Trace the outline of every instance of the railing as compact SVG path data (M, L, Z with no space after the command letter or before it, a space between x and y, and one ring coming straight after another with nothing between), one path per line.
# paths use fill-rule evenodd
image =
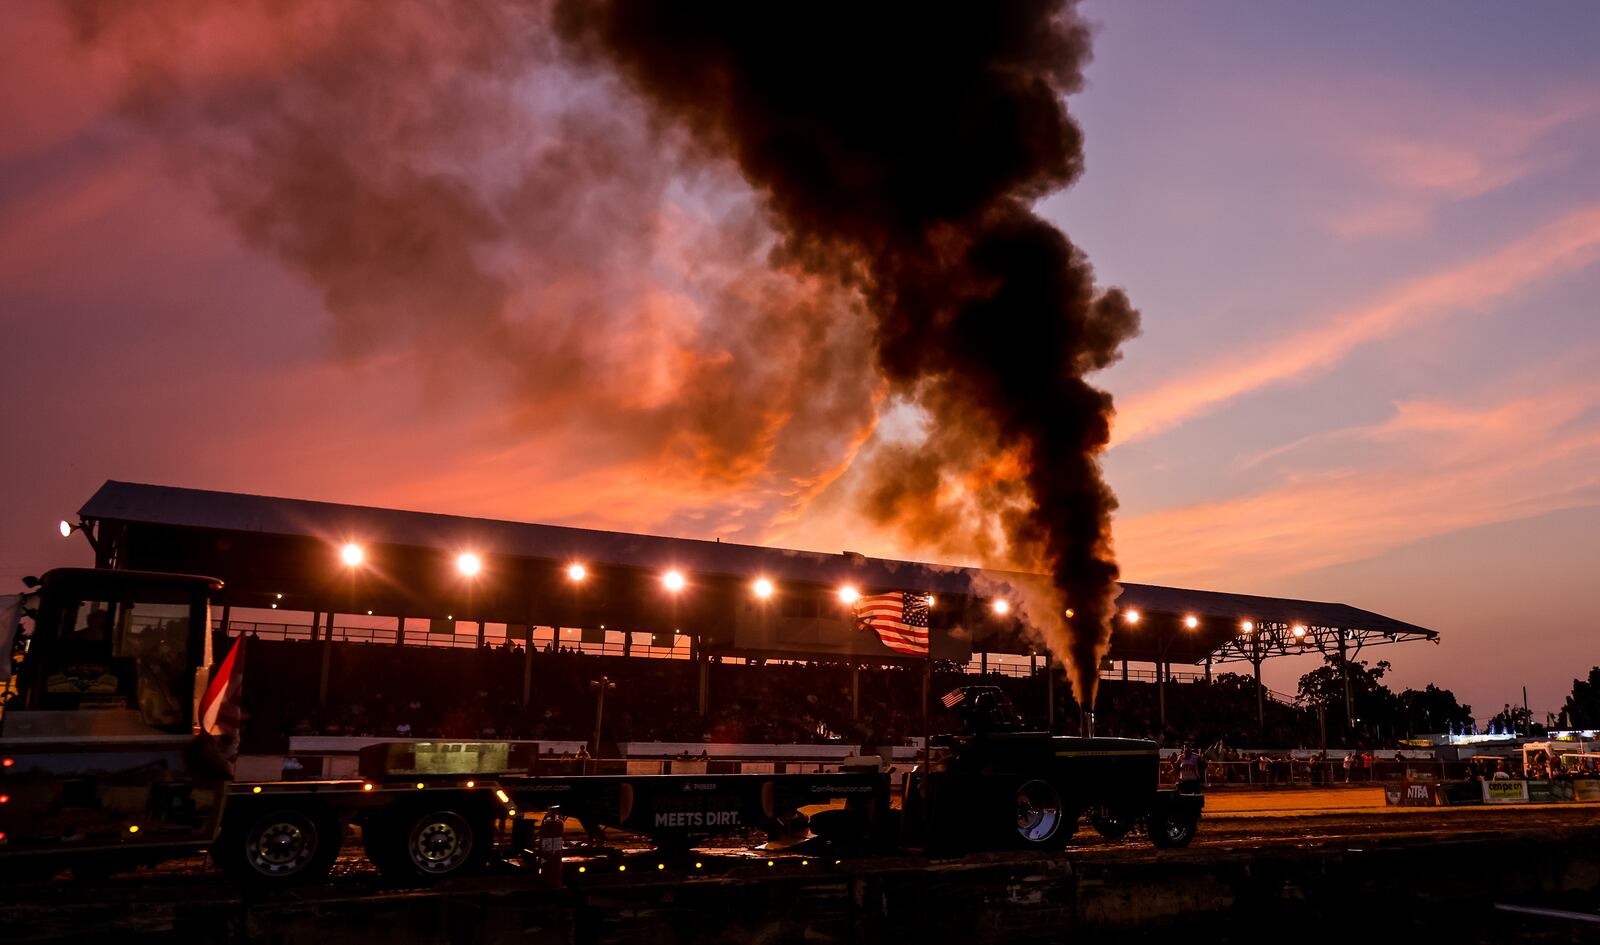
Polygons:
M1432 781L1461 781L1469 776L1468 762L1450 762L1428 759L1400 761L1380 760L1367 767L1357 764L1347 768L1339 760L1317 761L1298 759L1288 761L1278 758L1262 766L1258 760L1208 761L1205 768L1206 783L1211 786L1224 785L1284 786L1295 785L1325 786L1375 784L1405 780ZM1164 759L1161 764L1161 781L1166 784L1177 783L1177 768L1174 759Z
M679 637L683 642L670 648L636 643L628 645L618 642L585 642L572 631L563 629L559 637L533 642L537 652L549 652L553 646L561 651L602 656L627 656L688 660L692 653L687 637ZM488 649L501 652L523 653L528 642L511 640L500 634L486 635L481 642L476 634L434 633L419 629L406 629L403 645L458 649ZM263 639L283 641L293 640L310 641L315 639L311 625L230 620L225 632L231 637L250 635ZM990 673L1013 678L1030 678L1046 665L1043 660L1036 666L1012 660L983 660L980 655L969 661L963 670L968 674ZM342 626L332 627L332 639L337 642L384 645L397 645L397 629ZM1102 679L1156 682L1159 676L1154 669L1129 669L1125 672L1119 668L1102 673ZM1166 678L1175 683L1204 681L1205 673L1198 671L1172 670ZM1265 687L1266 698L1283 705L1296 707L1298 699ZM719 661L725 664L745 664L745 658L720 656ZM214 630L223 631L221 620L213 621ZM774 665L793 661L772 659Z

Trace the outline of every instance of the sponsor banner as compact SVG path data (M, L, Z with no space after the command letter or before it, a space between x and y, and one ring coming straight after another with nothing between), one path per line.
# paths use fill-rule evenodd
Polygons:
M1385 797L1387 806L1424 807L1438 806L1440 802L1438 786L1433 783L1408 781L1402 784L1385 786Z
M1574 794L1571 781L1527 781L1530 802L1541 803L1564 802L1573 800Z
M1525 803L1529 802L1528 782L1521 780L1487 780L1482 783L1483 799L1486 804Z

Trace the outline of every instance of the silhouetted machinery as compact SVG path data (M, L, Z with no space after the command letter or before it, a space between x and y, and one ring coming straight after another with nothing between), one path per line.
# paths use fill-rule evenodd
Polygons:
M554 806L592 828L609 826L649 835L662 850L684 850L706 838L755 829L776 837L806 832L842 851L884 849L900 838L927 849L1057 848L1067 843L1083 816L1109 837L1143 826L1158 847L1186 845L1198 824L1201 799L1159 789L1155 743L1131 739L1058 737L1026 729L998 688L959 688L944 700L960 720L959 732L932 740L929 769L908 777L899 818L890 803L889 778L878 765L815 774L542 774L530 745L501 742L422 742L379 744L362 751L360 780L236 782L216 732L210 603L222 582L202 576L60 568L43 575L0 622L0 646L22 656L14 691L0 719L0 865L41 873L64 865L91 874L207 851L232 877L252 883L308 882L324 876L338 854L348 823L360 824L368 858L386 875L400 880L432 881L469 872L489 861L497 844L531 839L535 815Z

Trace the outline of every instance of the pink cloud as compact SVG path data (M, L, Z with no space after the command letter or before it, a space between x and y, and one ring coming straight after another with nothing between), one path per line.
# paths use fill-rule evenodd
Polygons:
M1326 370L1359 347L1416 324L1470 310L1544 280L1589 266L1600 258L1600 205L1578 209L1487 255L1400 283L1366 302L1335 313L1292 335L1227 354L1153 388L1121 397L1116 421L1115 444L1124 444L1152 436L1258 390L1302 379Z

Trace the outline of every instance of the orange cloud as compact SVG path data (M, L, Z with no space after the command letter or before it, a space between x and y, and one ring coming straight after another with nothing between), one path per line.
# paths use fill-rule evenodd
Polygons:
M1357 347L1419 323L1473 309L1544 279L1586 267L1600 258L1600 206L1589 206L1573 212L1496 251L1460 265L1407 281L1360 305L1338 312L1293 335L1236 352L1151 389L1120 397L1113 444L1125 444L1160 433L1244 395L1325 371Z
M1434 402L1404 403L1385 423L1307 438L1273 452L1279 456L1318 445L1331 447L1318 460L1358 441L1385 451L1377 466L1304 464L1287 472L1280 484L1254 494L1185 506L1118 520L1117 539L1127 573L1149 581L1237 584L1241 574L1264 580L1362 558L1427 537L1576 506L1600 505L1600 429L1585 417L1600 394L1600 382L1587 380L1475 409Z

